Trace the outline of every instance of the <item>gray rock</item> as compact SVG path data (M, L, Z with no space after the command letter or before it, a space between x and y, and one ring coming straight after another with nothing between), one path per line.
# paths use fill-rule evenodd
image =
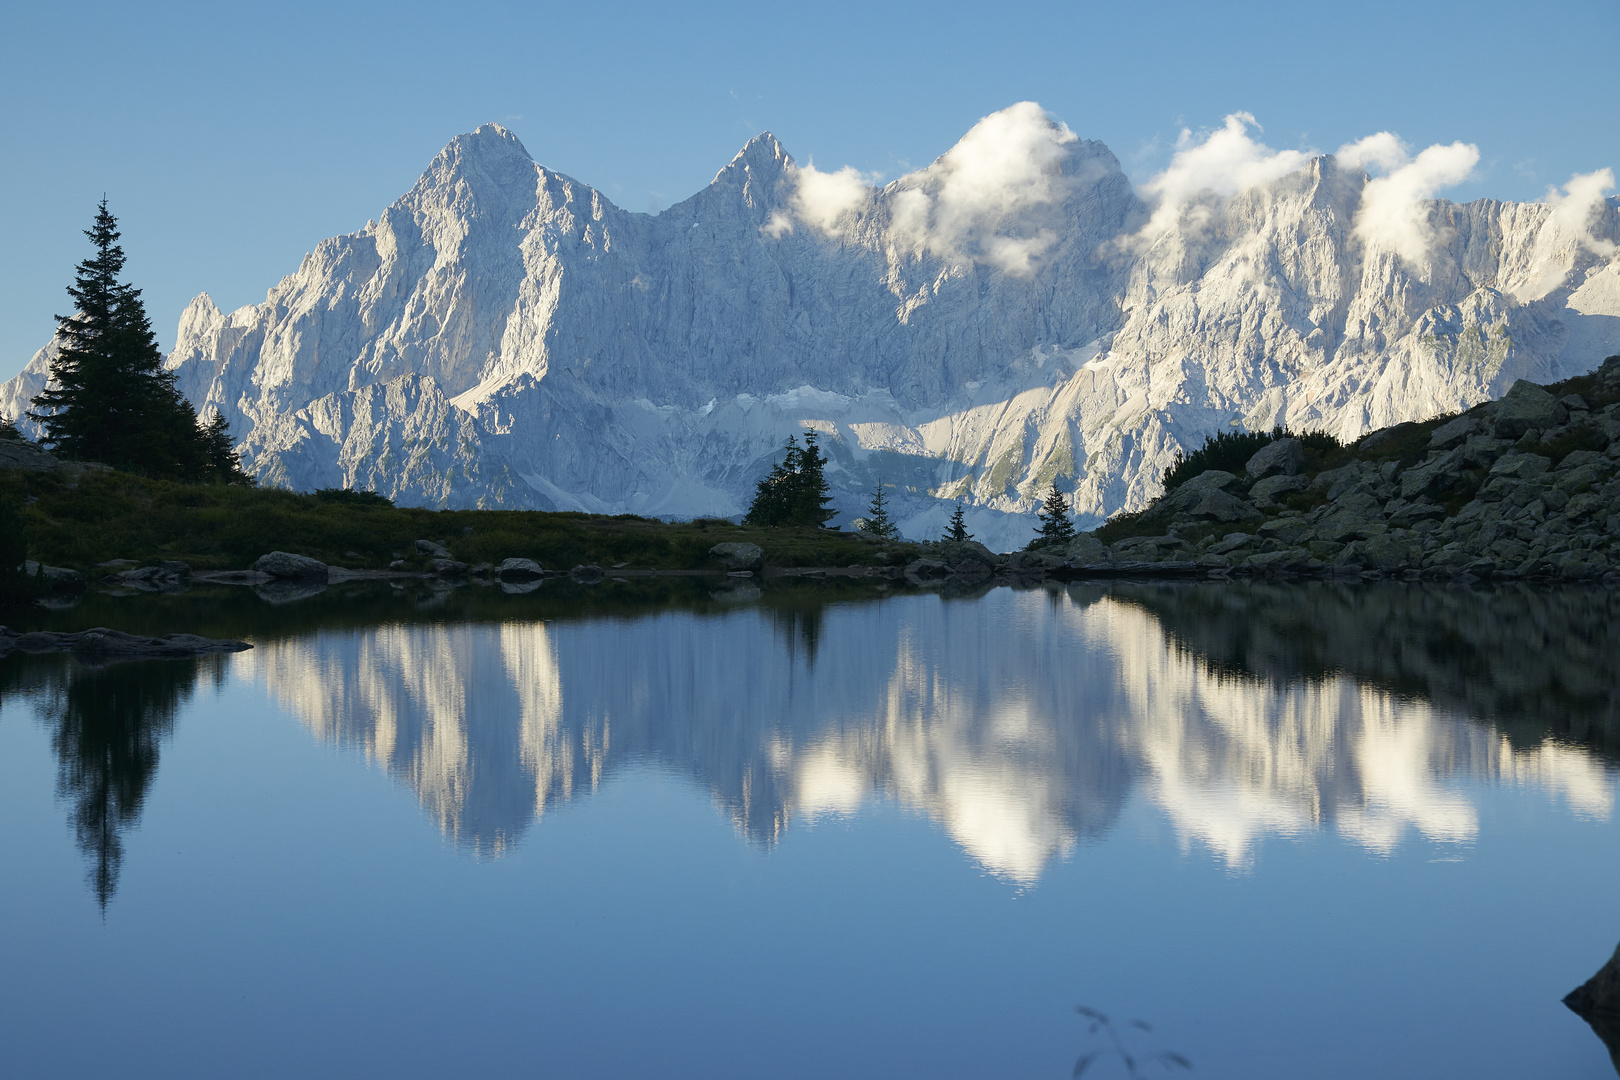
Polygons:
M465 575L468 569L468 564L453 559L445 558L434 558L430 564L435 574L444 577L453 577Z
M715 545L709 551L710 557L724 561L730 570L761 570L764 565L764 552L759 546L751 543L728 542Z
M1386 450L1392 445L1415 430L1419 426L1412 422L1405 422L1370 433L1357 444L1357 450L1368 453L1378 453Z
M1557 400L1543 388L1520 378L1492 408L1492 432L1497 438L1518 439L1530 431L1554 426L1558 404Z
M1228 534L1207 549L1207 555L1212 556L1221 556L1254 543L1256 537L1247 533L1238 532Z
M255 560L253 569L269 574L272 578L294 580L326 580L328 571L327 565L310 557L279 551L274 551Z
M596 583L602 581L605 577L605 571L599 566L595 564L587 564L573 566L569 572L570 579L583 583Z
M943 580L951 575L950 567L941 560L927 558L920 558L906 565L905 576L912 581L919 582ZM1014 553L1018 555L1031 555L1034 553ZM1009 558L1009 566L1014 561ZM1033 561L1035 566L1039 561Z
M209 653L242 651L253 647L247 643L233 640L211 639L189 634L174 634L158 637L134 635L99 627L75 633L39 632L16 634L4 627L0 627L0 656L15 651L35 653L70 652L105 659L133 659L147 657L182 657Z
M30 576L39 576L52 591L82 591L86 586L85 577L77 571L67 568L46 565L30 560L24 562L24 570Z
M1449 450L1466 442L1470 436L1482 434L1485 428L1485 419L1477 413L1471 412L1457 417L1435 429L1430 438L1429 444L1430 450Z
M1259 535L1268 539L1275 539L1282 543L1291 545L1299 542L1304 535L1311 530L1309 523L1298 518L1268 520L1258 528Z
M1305 477L1297 475L1272 475L1256 481L1249 491L1249 498L1256 505L1263 508L1275 505L1282 496L1307 489L1308 482Z
M1093 535L1088 533L1078 537L1067 546L1065 553L1071 563L1090 564L1098 564L1110 561L1113 556L1112 550Z
M54 472L60 469L61 463L51 454L35 444L24 440L0 439L0 470L8 470Z
M1255 453L1246 463L1245 472L1250 478L1259 479L1275 475L1293 476L1299 472L1304 460L1304 448L1301 440L1294 438L1282 438L1274 441Z
M1192 517L1225 522L1233 522L1257 519L1265 515L1253 505L1222 490L1210 489L1205 492L1198 502L1188 509L1187 513Z
M419 539L414 542L417 553L436 558L451 559L453 555L449 549L443 545L430 540Z
M1416 565L1421 549L1415 549L1408 538L1385 533L1368 538L1361 545L1361 554L1364 562L1386 572L1400 570Z
M981 567L993 571L1003 560L983 544L970 540L968 541L942 541L935 548L938 557L954 570L959 572L970 567Z
M1551 459L1540 455L1525 453L1511 453L1500 458L1490 470L1489 476L1523 480L1538 477L1548 472L1551 467Z
M501 591L506 594L524 594L532 592L538 589L542 583L542 579L532 579L516 581L501 580L500 585Z
M496 571L497 576L504 581L519 581L536 579L542 576L544 572L542 566L536 561L525 558L507 558L502 561Z

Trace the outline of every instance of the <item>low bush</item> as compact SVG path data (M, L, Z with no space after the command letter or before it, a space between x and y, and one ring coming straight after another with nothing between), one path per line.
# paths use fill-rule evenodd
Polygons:
M1339 453L1344 449L1337 439L1324 432L1295 433L1279 425L1267 433L1243 430L1220 432L1207 437L1203 445L1190 453L1178 452L1171 466L1163 475L1162 482L1166 491L1172 490L1201 473L1211 470L1221 470L1241 476L1249 459L1267 445L1281 438L1299 438L1308 457L1326 458Z

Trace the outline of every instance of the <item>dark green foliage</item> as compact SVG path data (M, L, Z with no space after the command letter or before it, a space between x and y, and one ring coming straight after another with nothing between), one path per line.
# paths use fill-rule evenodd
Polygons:
M392 508L392 501L377 492L343 488L317 489L313 494L314 498L322 502L357 507L373 507Z
M892 539L898 537L898 530L890 518L886 508L886 498L881 477L878 481L864 522L860 525L861 531L883 539Z
M8 416L0 415L0 439L15 440L21 440L25 438L23 434L17 427L13 419Z
M955 507L953 514L948 524L943 539L947 541L960 542L971 540L973 536L965 528L963 505L959 501Z
M1040 521L1039 535L1031 546L1041 547L1064 544L1074 540L1076 533L1068 511L1067 499L1053 480L1042 508L1037 515Z
M121 473L85 473L73 480L60 473L0 472L0 498L17 507L30 495L39 500L20 509L31 556L45 563L90 571L109 559L184 560L198 569L241 569L271 550L298 552L337 566L382 568L402 552L409 567L426 570L429 559L413 550L416 538L442 539L460 560L474 565L514 557L533 558L547 568L628 562L635 568L714 569L707 551L717 543L733 541L758 543L772 566L879 565L884 551L843 532L813 527L746 528L721 519L673 524L625 516L492 510L443 511L389 506L371 493L333 499L275 489L206 483L185 484Z
M251 486L257 482L242 471L238 453L234 448L227 422L222 414L215 411L210 421L201 427L199 435L202 463L202 474L199 478L217 482L243 484Z
M180 479L202 479L217 467L210 455L209 434L199 427L193 407L178 392L173 374L163 368L161 353L138 289L120 280L125 261L115 220L103 198L88 236L96 252L77 266L75 283L67 289L75 311L58 319L57 341L61 350L51 366L50 383L33 401L28 416L44 427L43 444L73 459L102 462L121 469ZM222 427L212 437L229 439Z
M1297 438L1302 441L1307 457L1332 455L1344 449L1337 439L1324 432L1295 433L1279 425L1269 432L1254 432L1243 430L1220 432L1208 437L1200 448L1188 454L1178 451L1170 468L1165 471L1161 482L1167 492L1205 471L1218 470L1241 476L1249 459L1268 444L1281 438Z
M829 488L824 476L825 457L819 452L816 432L807 430L804 434L805 444L801 450L795 437L789 437L783 461L758 483L754 500L743 524L753 527L820 526L837 512L826 506L830 499Z
M23 524L17 510L8 499L0 498L0 604L20 602L32 593L24 573L23 564L27 558L27 547Z

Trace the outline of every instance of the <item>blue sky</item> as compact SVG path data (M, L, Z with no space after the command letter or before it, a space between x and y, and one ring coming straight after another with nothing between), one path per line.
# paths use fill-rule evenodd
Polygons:
M142 288L166 348L183 304L205 290L225 309L257 301L323 237L355 230L404 192L448 138L492 119L514 130L537 160L595 186L629 210L658 210L699 190L752 134L771 129L800 161L896 176L945 152L979 117L1020 100L1037 100L1081 136L1105 141L1139 182L1167 164L1180 128L1213 129L1233 110L1253 112L1272 147L1328 149L1384 129L1417 147L1462 139L1482 152L1474 177L1445 195L1533 200L1574 173L1620 166L1620 128L1612 87L1620 7L1614 0L1560 3L1122 4L979 3L663 4L23 4L12 0L0 13L0 378L10 377L51 334L96 201L105 192L124 229L129 275Z

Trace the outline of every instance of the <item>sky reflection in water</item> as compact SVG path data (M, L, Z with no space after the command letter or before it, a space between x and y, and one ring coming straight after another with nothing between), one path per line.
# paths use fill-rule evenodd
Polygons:
M1556 1000L1606 959L1620 926L1602 898L1614 892L1617 605L1602 591L1120 586L812 605L652 610L634 617L409 621L260 637L257 649L228 660L85 670L50 659L8 660L0 732L6 766L0 851L15 872L0 910L39 935L0 954L9 969L48 983L75 966L94 988L88 1011L102 1018L135 986L160 1018L133 1041L157 1073L342 1074L364 1060L398 1076L480 1068L543 1075L1065 1075L1087 1043L1074 1004L1148 1016L1160 1027L1141 1047L1184 1051L1204 1076L1605 1075L1604 1049ZM12 982L0 1031L22 1061L88 1070L117 1059L116 1043L53 1041L52 993L22 995ZM61 809L77 835L105 921L61 900ZM175 1018L196 1009L265 1048L251 1063ZM411 794L451 844L436 849L386 790ZM184 954L259 1008L209 1000ZM346 1002L333 1014L298 1010L323 981ZM38 774L54 758L57 811L42 813ZM745 841L723 851L710 803ZM290 715L317 737L288 741ZM217 893L222 874L245 892Z

